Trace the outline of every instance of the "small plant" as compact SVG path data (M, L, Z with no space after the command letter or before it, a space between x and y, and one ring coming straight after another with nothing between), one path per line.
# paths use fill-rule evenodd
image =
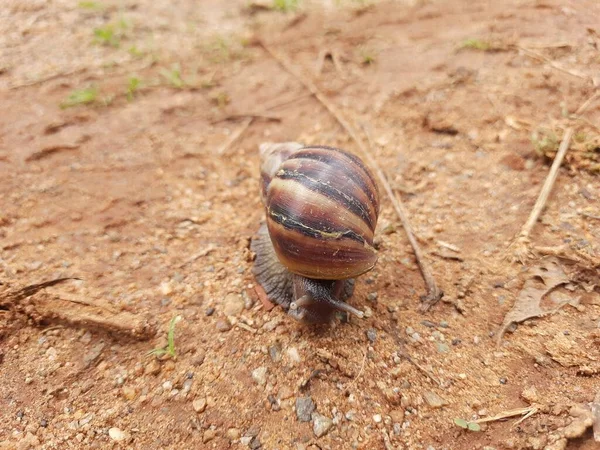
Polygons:
M102 27L94 28L94 42L101 45L107 46L111 46L115 48L118 48L120 44L120 38L116 34L114 25L109 24Z
M116 24L112 23L94 29L94 42L101 45L107 46L111 46L115 48L119 47L122 39L125 35L126 32L131 26L128 20L122 17Z
M224 108L226 105L230 103L230 99L229 95L225 92L220 92L218 93L212 97L212 101L220 108Z
M132 101L141 85L141 80L138 78L134 76L129 78L128 82L126 96L127 94L127 99L128 101Z
M296 10L298 7L299 0L273 0L273 9L283 12L287 12Z
M178 64L171 66L171 69L167 69L163 68L160 71L160 75L172 86L179 89L184 88L186 84L181 75L181 70Z
M82 9L97 11L102 10L105 8L103 4L99 2L91 1L81 1L78 3L78 7Z
M462 428L470 431L477 432L481 431L481 428L479 424L475 422L470 422L464 419L455 418L454 421L455 425L456 425Z
M532 135L531 139L536 151L539 155L546 156L550 153L557 152L559 145L559 139L554 131L548 130L536 130Z
M460 45L460 49L469 49L481 51L488 51L492 49L492 45L489 42L474 38L472 39L467 39Z
M128 52L132 57L137 58L144 56L144 52L140 50L134 45L128 49Z
M69 95L59 106L63 109L80 105L89 104L94 103L97 99L98 95L98 91L96 87L92 86L91 87L71 92Z
M174 316L170 321L168 333L167 337L168 343L166 347L162 348L156 348L152 350L147 354L150 356L155 356L159 357L166 354L172 358L176 358L175 341L174 343L175 329L175 324L182 318L179 316Z
M370 65L374 63L375 63L376 59L374 54L372 50L365 48L361 48L360 53L361 63L364 65Z

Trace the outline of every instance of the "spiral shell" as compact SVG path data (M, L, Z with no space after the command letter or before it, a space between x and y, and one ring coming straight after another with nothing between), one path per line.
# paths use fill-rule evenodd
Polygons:
M267 227L276 254L281 263L292 273L310 278L325 280L339 280L355 277L371 269L377 261L376 252L372 245L379 209L379 198L376 182L371 172L358 157L339 149L328 147L314 146L302 148L291 153L281 164L270 180L263 179L263 193L267 214Z

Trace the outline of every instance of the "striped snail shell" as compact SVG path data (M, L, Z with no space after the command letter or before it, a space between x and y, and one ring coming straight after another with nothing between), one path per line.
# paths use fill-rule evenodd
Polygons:
M354 278L372 269L378 259L373 242L379 209L379 200L376 182L371 172L358 157L339 149L321 146L303 146L297 143L263 144L261 148L261 195L266 211L266 226L261 227L257 238L252 241L252 249L257 254L253 271L270 300L283 306L292 316L305 321L328 321L336 310L348 311L362 317L362 313L344 302L353 292Z

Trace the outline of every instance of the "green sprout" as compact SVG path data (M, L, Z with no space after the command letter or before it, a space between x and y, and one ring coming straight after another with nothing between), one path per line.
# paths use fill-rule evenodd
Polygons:
M461 49L469 49L483 51L488 51L492 49L492 45L489 42L474 38L468 39L462 42L460 46Z
M287 12L296 10L298 7L299 0L273 0L273 9L283 12Z
M97 99L98 95L98 91L96 87L92 86L87 88L73 91L69 95L59 106L63 109L80 105L89 104L94 103Z
M127 99L128 101L132 101L141 85L141 80L138 78L134 76L135 77L130 77L128 81L127 92L126 91Z
M150 356L155 356L159 357L163 355L168 355L172 358L176 357L175 343L174 339L175 333L175 324L182 318L179 316L174 316L171 320L169 326L168 337L167 335L168 342L167 346L163 348L156 348L152 350L147 354Z
M178 64L172 66L170 70L163 68L160 71L160 75L172 86L179 89L184 88L186 84L181 75L181 70Z
M78 7L84 9L96 11L103 10L105 7L102 3L93 1L81 1L78 3Z
M456 425L462 428L470 431L477 432L481 431L481 428L479 424L475 422L471 422L464 419L455 418L454 421L455 425Z

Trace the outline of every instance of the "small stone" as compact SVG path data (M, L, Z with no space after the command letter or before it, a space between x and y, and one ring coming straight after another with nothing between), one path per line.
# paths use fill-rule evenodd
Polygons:
M113 440L119 442L123 441L127 438L127 434L118 428L114 427L113 427L109 429L109 437Z
M448 345L444 343L438 342L436 342L436 347L438 352L441 353L448 353L450 349Z
M373 416L373 421L376 423L381 423L382 419L382 418L381 414L377 414Z
M279 362L281 359L281 345L277 342L273 345L271 345L268 349L269 355L272 361L275 362Z
M499 379L500 384L504 385L507 384L507 379L504 377L503 377Z
M122 389L122 394L124 398L130 401L134 400L136 396L136 392L135 388L128 386L124 386Z
M275 318L267 322L263 325L263 329L266 331L270 332L274 330L281 322L282 321L278 318Z
M196 398L192 403L193 408L195 412L200 413L204 412L206 408L207 404L207 402L205 398Z
M378 293L376 292L372 292L367 295L367 299L372 302L373 302L377 301L378 297Z
M535 403L539 401L539 395L535 387L533 386L528 386L522 391L521 396L522 398L531 404L531 403Z
M252 371L252 377L255 382L260 386L266 386L266 382L267 368L263 366Z
M302 360L296 347L289 347L286 352L289 359L292 363L296 364L301 362Z
M283 386L279 389L278 393L278 397L280 400L284 400L292 397L293 396L293 392L291 388L287 386Z
M436 325L432 322L427 320L423 320L422 322L421 320L421 324L426 327L430 328L434 328Z
M432 408L440 408L448 404L448 402L435 393L431 391L426 391L423 395L424 398L428 405Z
M205 354L202 352L200 352L194 356L191 361L192 365L197 367L203 364L205 358Z
M257 450L261 448L261 444L258 438L259 437L253 437L248 445L251 450Z
M212 316L214 314L215 310L215 308L213 307L208 307L205 311L205 315L208 316Z
M99 343L86 352L83 358L83 364L85 368L89 367L98 359L102 352L105 346L106 345L102 342Z
M155 359L153 359L145 366L144 371L145 374L157 375L161 371L161 367L159 362Z
M244 301L240 295L233 293L228 293L223 300L223 312L228 316L237 316L243 312L244 308Z
M375 343L377 337L377 333L376 330L372 329L367 330L366 334L368 339L371 343Z
M36 448L40 445L39 439L34 435L30 431L17 443L16 447L5 447L8 448L16 448L16 450L27 450L31 449Z
M402 424L404 421L405 412L401 409L397 409L389 412L389 415L392 420L393 424L394 423Z
M220 319L219 319L216 324L216 327L217 331L221 332L225 332L230 330L231 329L231 325L229 321L228 320Z
M216 430L210 429L210 428L206 430L205 429L202 440L204 444L212 440L216 437Z
M229 428L226 433L227 438L232 441L235 441L239 439L241 434L239 430L235 428Z
M333 424L332 420L327 417L322 415L318 413L312 413L313 423L313 432L317 438L321 437L324 435L332 428Z
M295 409L297 417L300 422L310 422L311 418L311 414L315 411L315 405L311 397L300 397L296 399Z

